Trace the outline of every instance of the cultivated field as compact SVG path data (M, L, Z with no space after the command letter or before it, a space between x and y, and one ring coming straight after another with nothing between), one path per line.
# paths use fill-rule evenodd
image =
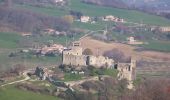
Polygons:
M164 59L168 60L166 59L170 60L170 53L159 52L155 51L143 51L141 52L135 51L136 47L134 46L124 44L118 43L106 43L101 41L95 40L89 37L87 37L83 39L82 38L81 42L84 49L86 48L90 48L93 52L95 55L102 54L106 51L111 50L115 48L116 48L125 53L125 55L130 56L131 56L131 55L141 59L142 58L156 59L161 60L166 60Z

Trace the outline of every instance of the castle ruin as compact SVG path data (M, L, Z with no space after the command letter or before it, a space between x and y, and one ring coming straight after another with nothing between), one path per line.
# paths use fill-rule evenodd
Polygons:
M118 79L127 79L128 83L129 81L128 88L130 89L134 88L132 83L136 76L136 60L133 59L132 58L130 63L120 63L119 62L117 63L113 61L115 60L111 59L107 58L109 57L99 56L87 55L83 55L83 50L81 46L81 43L78 41L77 41L72 44L74 45L70 47L70 48L63 51L62 64L65 65L82 66L93 66L97 68L101 68L101 67L113 69L117 69L119 71L118 75Z

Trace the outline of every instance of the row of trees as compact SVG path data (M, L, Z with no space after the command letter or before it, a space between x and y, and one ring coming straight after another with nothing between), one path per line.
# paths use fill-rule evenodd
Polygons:
M0 7L0 25L3 26L7 26L16 31L25 32L30 32L37 33L41 30L45 28L50 28L58 30L64 30L64 31L68 30L70 26L70 22L62 18L58 18L44 15L43 14L35 13L32 12L27 10L21 9L23 10L19 9L6 8Z

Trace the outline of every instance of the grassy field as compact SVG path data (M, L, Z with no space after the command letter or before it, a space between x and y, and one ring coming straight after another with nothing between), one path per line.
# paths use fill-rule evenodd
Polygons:
M0 32L0 48L6 48L10 49L15 48L18 46L17 44L21 37L19 34L15 33L9 33L5 32L4 34L4 32Z
M104 27L105 29L105 24L98 24L84 23L78 22L74 22L73 24L73 28L74 27L82 29L93 30L91 31L102 30Z
M68 44L69 42L70 44L70 42L78 40L78 39L84 35L84 33L80 33L75 35L73 36L75 37L65 36L57 36L55 37L47 35L43 36L36 36L38 37L33 36L28 39L30 39L34 41L37 41L41 43L46 43L52 40L54 43L63 44L61 45L66 45L66 40Z
M141 46L149 50L152 50L166 52L170 52L170 41L148 41L148 44L145 44Z
M0 100L61 100L57 98L52 96L39 94L27 91L20 90L11 85L11 86L0 88Z

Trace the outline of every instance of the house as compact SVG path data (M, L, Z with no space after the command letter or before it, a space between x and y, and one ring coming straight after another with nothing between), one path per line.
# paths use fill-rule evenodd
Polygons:
M53 29L47 28L49 29L44 29L43 32L48 35L58 35L56 36L62 35L66 35L67 33L63 31L61 31L61 32L54 29Z
M158 29L162 32L170 32L170 27L161 27Z
M24 32L20 34L22 34L22 36L26 36L27 37L32 36L32 33L28 32Z
M109 21L118 22L123 22L121 23L125 22L124 19L116 17L112 15L108 15L102 18L104 19L101 20L105 21Z
M51 35L55 33L55 30L50 28L46 28L48 29L44 29L43 32L49 35Z
M92 19L88 16L81 16L80 21L84 23L86 23L90 21Z
M111 15L108 15L104 17L103 20L106 21L113 21L117 18Z
M46 45L42 48L41 49L41 54L44 55L51 52L56 52L54 51L61 53L62 53L62 51L66 48L62 45L58 44L52 44L54 45L46 46Z
M138 41L134 39L136 38L132 36L127 38L127 43L130 44L145 44L141 41Z
M64 0L54 0L55 4L57 5L61 5L62 6L66 4L66 1Z
M126 39L130 42L128 43L132 43L136 41L134 37L132 36L130 37L129 37Z
M59 3L65 1L63 0L55 0L56 3Z

